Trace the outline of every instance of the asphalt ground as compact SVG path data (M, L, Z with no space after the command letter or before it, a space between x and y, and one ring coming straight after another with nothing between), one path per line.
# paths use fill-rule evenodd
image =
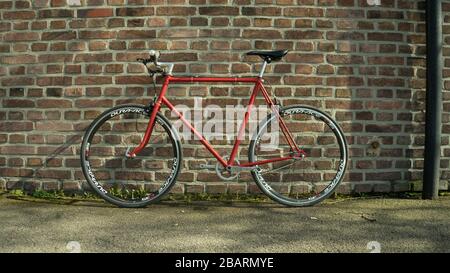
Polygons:
M103 202L89 201L58 202L29 198L22 200L12 199L3 193L0 197L0 252L187 252L240 252L369 252L373 251L386 252L450 252L450 197L442 197L438 200L392 199L386 198L330 199L313 207L301 208L289 208L273 203L260 203L205 201L188 203L168 201L141 209L129 209L117 208Z

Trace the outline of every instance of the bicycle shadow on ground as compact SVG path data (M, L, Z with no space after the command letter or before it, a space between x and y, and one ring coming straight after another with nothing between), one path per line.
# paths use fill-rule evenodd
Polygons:
M321 205L308 208L282 210L269 208L258 210L245 209L237 211L225 210L213 214L180 209L168 210L163 214L157 209L166 206L162 204L154 205L155 210L125 210L123 214L115 210L109 211L95 208L91 211L61 207L49 208L48 213L43 213L39 207L25 207L7 211L9 206L0 207L4 223L12 223L23 228L13 232L7 229L0 236L3 249L49 249L54 251L58 246L64 252L66 243L74 238L82 244L85 251L183 252L356 252L368 252L367 242L375 241L381 243L383 252L427 251L440 252L448 250L448 241L441 239L448 237L448 203L432 205L424 200L420 206L414 202L400 203L392 200L386 203L372 202L368 204L357 204L350 202L344 205L329 208ZM56 231L51 240L35 235L43 229L52 232ZM370 216L372 221L360 216L361 212ZM36 238L32 247L29 238ZM427 211L422 212L424 206ZM68 227L72 228L69 233ZM419 216L420 211L423 217Z

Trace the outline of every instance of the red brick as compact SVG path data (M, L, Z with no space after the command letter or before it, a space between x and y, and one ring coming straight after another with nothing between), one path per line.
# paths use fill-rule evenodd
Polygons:
M252 30L244 29L243 32L242 37L247 38L257 38L270 39L274 39L281 38L281 35L279 31L275 30Z
M35 104L33 100L15 99L3 99L3 107L8 108L26 108L35 107Z
M277 16L281 15L281 8L275 7L242 7L242 9L241 11L243 16L252 16L256 15L261 16Z
M116 15L119 16L150 16L154 14L154 10L153 7L141 7L139 8L117 8L116 11Z
M46 181L42 183L42 190L47 191L56 191L60 189L60 187L59 182ZM55 175L56 177L56 174Z
M399 33L390 33L380 32L378 33L368 33L368 38L369 40L380 41L391 41L389 42L398 41L403 41L404 37L403 34Z
M70 100L54 99L39 99L37 102L38 107L43 108L70 108L72 107L72 103Z
M85 93L86 91L86 96L100 96L101 94L101 88L99 87L88 87L87 89L86 87Z
M25 1L16 0L18 1L15 1L15 8L18 9L26 9L30 8L30 2L28 1L23 0Z
M36 122L36 130L49 131L72 131L73 127L71 123L62 122L58 121L44 121L42 122ZM45 154L45 151L42 150L46 147L38 147L38 154ZM55 149L53 148L47 148L50 149Z
M112 54L110 53L105 53L89 54L84 53L80 54L77 54L75 57L75 62L111 62L112 60Z
M112 18L108 20L108 28L114 28L121 27L125 26L125 20L122 18Z
M161 55L161 59L168 62L175 62L192 61L196 61L198 60L197 53L186 52L184 53L166 53Z
M286 31L285 36L285 38L290 39L323 39L324 37L322 32L321 31L311 30L302 31L300 30L295 30L291 31Z
M403 65L404 63L404 58L400 57L368 57L368 60L369 64L373 64L396 65Z
M23 135L15 134L11 134L9 137L9 143L25 143L25 136Z
M190 184L185 184L185 192L188 193L203 193L204 191L204 184L196 184L198 183L193 184L189 183Z
M195 7L187 7L177 6L173 6L167 7L161 6L156 8L156 15L173 16L186 16L195 15L196 9Z
M326 81L327 85L330 86L360 86L364 84L363 78L351 77L328 77Z
M299 7L295 8L285 8L283 14L286 16L305 17L323 17L324 15L324 9L314 8L310 8Z
M182 29L171 29L167 30L162 30L160 31L158 36L164 38L193 38L198 36L198 31L194 29L190 29L186 30Z
M328 55L327 57L327 61L332 64L360 64L364 63L363 57L361 56L357 56L339 55Z
M36 63L37 59L36 60L36 56L27 54L23 55L5 56L0 57L0 63L9 64L25 64Z
M77 192L81 191L81 186L78 182L74 182L64 181L62 184L62 190L66 192Z
M324 62L324 56L321 54L297 54L289 53L285 58L286 61L290 62L309 63L320 63Z
M93 63L95 64L90 64L86 65L85 70L87 75L88 74L98 74L102 73L102 65L98 64Z
M51 0L51 4L50 2L51 7L61 7L66 5L67 4L67 0Z
M326 101L326 108L337 109L362 109L363 107L363 106L362 102L358 101L339 100L336 100L332 101Z
M40 63L49 63L68 62L72 62L73 58L73 55L71 54L41 54L40 56L39 54L38 61Z
M77 17L82 18L90 18L105 17L109 17L113 16L113 9L109 8L97 8L95 9L81 9L77 10Z
M116 84L150 84L152 81L151 77L147 76L116 76L115 81Z
M199 14L202 15L238 15L239 11L239 8L237 7L223 6L209 6L207 7L199 7Z
M9 32L4 35L4 40L7 41L14 41L12 42L21 41L35 41L39 40L39 34L35 32L20 32L12 33L14 32Z
M5 31L9 31L11 28L11 23L7 22L0 22L0 30L1 32Z
M108 45L107 42L101 41L92 41L90 42L89 43L89 50L94 51L99 51L106 50Z
M12 77L10 78L2 78L1 80L1 84L4 86L27 86L32 85L34 84L34 80L33 78L25 77Z
M68 74L80 74L81 72L81 65L66 65L64 69L64 72Z
M22 88L11 88L9 93L11 97L23 97L24 95L24 89Z
M105 72L110 73L122 73L123 71L123 65L121 64L109 64L111 65L106 65L105 70Z
M72 84L72 78L70 77L45 77L43 78L38 78L37 81L37 85L42 86L68 86Z
M106 107L112 107L113 104L111 99L78 99L75 101L75 105L76 107L87 108Z
M54 64L49 64L51 65L47 65L46 68L47 74L57 74L62 73L63 69L62 65ZM43 74L44 72L44 66L35 66L37 67L33 67L32 70L30 69L29 71L33 71L36 73Z
M79 38L82 39L111 39L116 37L116 32L114 31L102 31L97 30L93 31L80 31L79 34Z
M155 38L156 36L156 31L154 30L122 30L118 32L118 38L121 39L146 39Z
M318 85L322 84L323 80L322 78L318 77L312 77L294 76L286 76L284 79L285 83L291 85Z
M21 155L23 155L34 154L35 150L35 147L17 145L15 146L4 146L0 147L0 150L2 154Z
M371 86L381 86L379 87L386 86L395 86L399 87L404 86L404 82L405 83L403 79L399 79L381 78L370 78L368 81L368 85Z
M226 193L227 189L227 185L225 184L215 184L211 183L206 185L205 192L213 194L222 194Z
M108 0L108 4L111 5L119 5L117 6L121 5L124 5L126 0Z
M42 159L38 158L28 158L27 161L26 165L30 167L41 166L42 166Z
M69 40L76 39L76 32L74 31L61 31L57 32L46 32L42 33L42 40Z
M48 9L46 10L39 10L38 13L38 17L41 18L67 18L72 17L74 16L74 12L73 10L65 9Z
M64 179L70 178L70 171L66 171L54 169L41 169L36 171L36 177L41 178Z
M229 184L228 185L228 193L233 194L239 194L246 193L246 185L244 184L237 184L231 183Z
M34 19L35 17L36 16L34 11L17 11L7 12L7 11L3 13L3 19L8 20L25 20Z
M80 76L82 77L77 77L75 80L75 84L78 85L94 85L111 84L112 82L112 78L107 76Z
M401 131L401 126L399 125L389 125L373 124L370 124L366 125L366 131L368 132L372 132L389 133L397 133Z
M233 26L240 27L246 27L250 26L251 22L249 18L242 18L238 17L240 18L234 18L233 21Z

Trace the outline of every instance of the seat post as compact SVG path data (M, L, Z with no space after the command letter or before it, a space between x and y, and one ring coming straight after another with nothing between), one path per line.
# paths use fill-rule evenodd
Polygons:
M264 59L260 72L258 76L260 78L262 78L266 68L267 64L268 63L266 59Z

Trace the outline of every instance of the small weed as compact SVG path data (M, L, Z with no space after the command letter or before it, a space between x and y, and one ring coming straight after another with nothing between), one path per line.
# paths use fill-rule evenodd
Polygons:
M181 201L185 202L189 204L195 201L221 201L226 202L233 201L256 202L262 202L270 200L266 196L262 195L254 194L241 194L237 193L233 194L224 194L226 193L219 194L197 193L187 193L185 194L170 194L166 196L163 200L172 201Z
M31 195L32 197L44 199L61 199L65 197L66 197L64 192L60 190L61 191L53 191L35 190Z
M172 201L185 202L186 204L190 204L196 201L209 201L232 202L238 201L247 202L253 202L258 203L267 202L271 199L262 194L225 193L216 194L202 193L187 193L183 194L179 193L170 193L162 199L166 201ZM14 197L30 197L49 200L78 201L82 201L89 200L93 201L98 200L102 200L97 194L90 192L84 192L80 194L72 194L68 195L61 190L55 191L51 191L37 190L30 194L25 193L23 190L19 189L4 192ZM340 201L352 199L394 198L401 199L421 199L422 193L420 192L403 192L399 193L365 193L343 194L335 193L329 198L336 201ZM121 196L129 197L133 195L138 196L144 193L138 191L133 191L129 192L120 192ZM438 196L445 197L450 196L450 191L441 191Z
M94 194L88 192L84 192L81 194L73 194L67 195L64 191L60 190L56 191L47 191L40 189L28 194L20 190L14 190L7 192L10 196L15 197L25 198L30 197L38 199L52 200L73 201L96 200L101 200L101 198Z
M73 196L76 198L78 197L80 199L99 199L101 198L97 195L93 193L89 192L83 192L83 195L77 195Z
M25 194L22 190L18 189L13 190L9 191L9 194L13 195L17 197L25 196Z

